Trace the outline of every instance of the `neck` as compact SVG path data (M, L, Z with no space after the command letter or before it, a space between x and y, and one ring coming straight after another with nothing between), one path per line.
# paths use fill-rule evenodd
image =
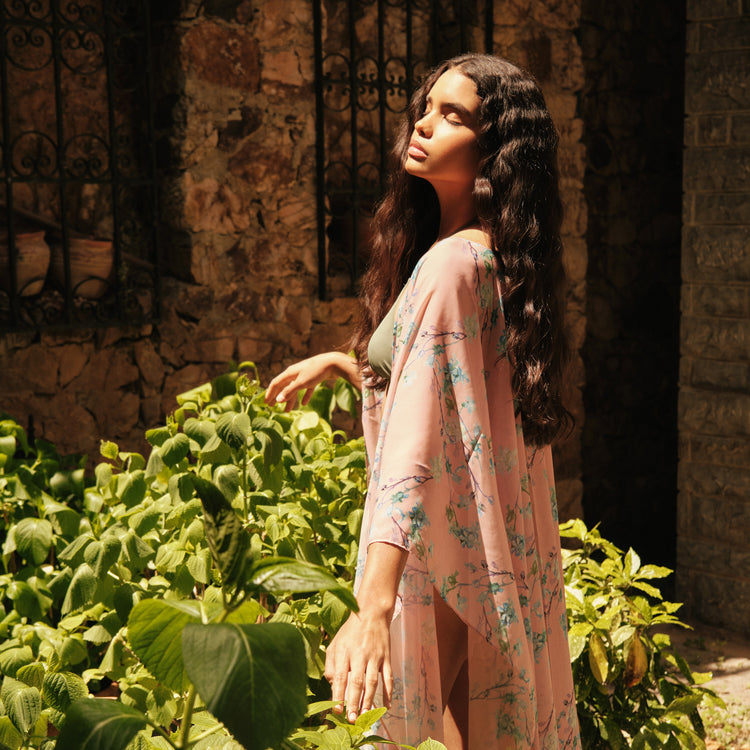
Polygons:
M452 185L446 187L434 185L440 206L440 222L437 240L441 240L454 234L474 224L477 220L476 209L471 191L465 189L459 190L451 189Z

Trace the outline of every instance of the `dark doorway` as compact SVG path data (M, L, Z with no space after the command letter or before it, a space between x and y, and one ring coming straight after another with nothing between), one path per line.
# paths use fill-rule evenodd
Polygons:
M646 560L673 566L675 557L680 259L680 241L685 13L684 2L657 3L635 0L613 3L583 0L581 35L587 81L581 105L589 160L584 184L588 210L587 338L583 351L587 382L584 397L586 420L583 432L584 514L589 525L600 522L602 533L623 548L633 546Z

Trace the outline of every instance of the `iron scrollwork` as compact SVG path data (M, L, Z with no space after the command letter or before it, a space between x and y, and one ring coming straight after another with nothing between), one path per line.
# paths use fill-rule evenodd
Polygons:
M159 315L159 255L157 178L154 151L154 110L150 40L151 0L0 0L0 38L5 40L0 57L0 169L4 178L0 188L0 331L146 323ZM29 268L33 256L42 267Z
M389 141L416 85L438 59L479 47L492 52L493 0L462 2L441 0L313 0L316 67L316 138L319 294L322 299L332 293L351 293L365 264L372 211L384 187Z

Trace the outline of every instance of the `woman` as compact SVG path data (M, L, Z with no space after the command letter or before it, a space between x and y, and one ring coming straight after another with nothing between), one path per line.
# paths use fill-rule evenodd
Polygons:
M289 367L269 384L267 399L284 402L330 377L343 376L364 389L363 422L371 470L355 588L360 608L342 627L327 650L326 670L333 696L351 720L373 706L381 678L384 704L391 707L379 726L379 734L416 745L431 735L450 749L580 747L567 643L564 596L550 442L568 421L560 397L564 342L562 327L561 212L556 173L557 137L542 95L530 75L491 55L464 55L439 65L416 92L396 141L390 187L374 218L373 262L363 282L363 315L354 339L356 358L334 351Z

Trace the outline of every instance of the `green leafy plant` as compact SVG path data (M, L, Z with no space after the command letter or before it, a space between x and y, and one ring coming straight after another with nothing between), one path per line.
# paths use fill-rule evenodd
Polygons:
M146 457L104 440L100 449L105 460L86 476L83 458L63 459L43 440L31 445L20 424L0 417L0 528L4 536L0 582L0 750L71 748L147 750L271 747L334 750L363 747L370 743L383 709L368 712L352 724L330 710L330 690L323 676L325 647L355 605L351 594L366 482L363 440L351 440L330 425L336 407L355 412L357 393L344 382L317 389L309 405L289 412L266 404L251 362L180 396L176 412L146 436L152 448ZM579 520L560 527L579 547L564 553L570 642L584 747L704 747L700 708L721 702L702 684L709 676L693 674L658 626L678 623L678 605L663 601L655 582L670 571L642 563L631 549L626 555ZM418 750L434 750L442 745L429 739Z
M670 568L643 564L633 549L624 554L595 529L589 530L580 519L561 524L561 536L578 541L577 549L562 550L569 625L569 639L582 741L585 748L674 748L705 748L705 733L699 710L700 705L724 705L713 691L702 686L712 675L692 672L688 664L673 648L669 635L660 631L659 626L672 625L686 627L675 614L682 605L662 600L661 591L651 582L671 574Z

